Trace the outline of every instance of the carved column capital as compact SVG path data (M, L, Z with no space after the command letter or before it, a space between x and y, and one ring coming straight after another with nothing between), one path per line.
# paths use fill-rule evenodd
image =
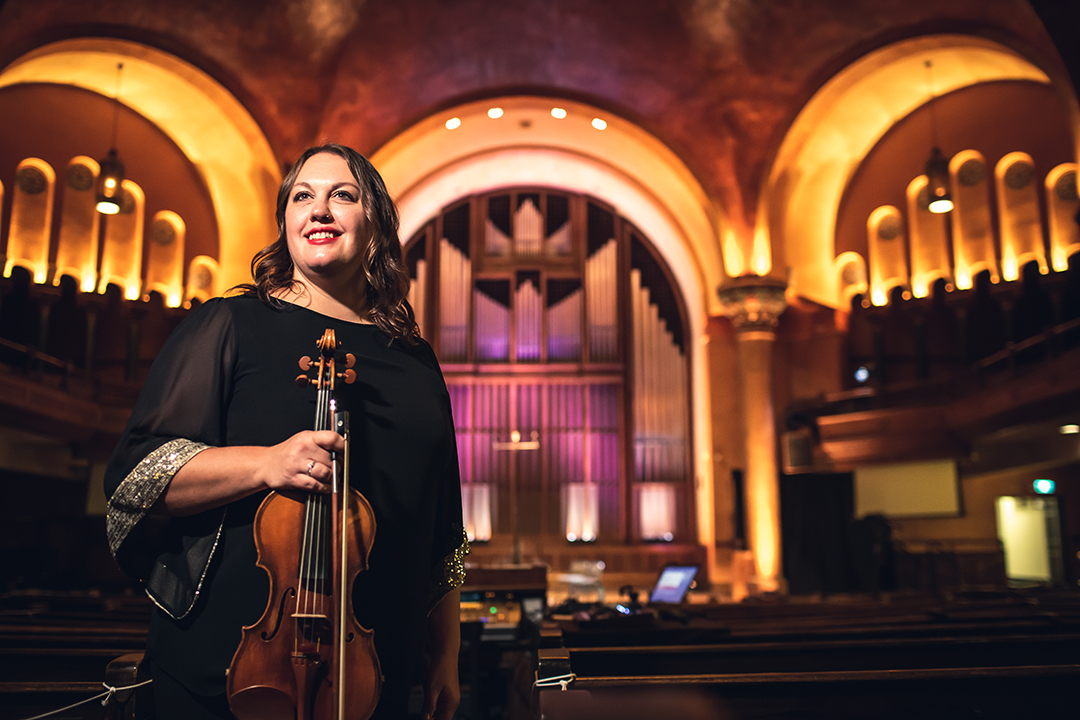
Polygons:
M787 307L785 295L786 283L782 280L776 278L752 276L746 276L732 279L717 290L724 314L731 320L737 333L754 332L773 332L781 315Z

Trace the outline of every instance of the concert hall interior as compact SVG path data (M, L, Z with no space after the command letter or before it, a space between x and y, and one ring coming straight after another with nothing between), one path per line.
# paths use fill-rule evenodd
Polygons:
M753 717L792 717L828 697L841 717L908 717L880 710L905 693L939 708L921 717L1005 717L1031 706L1049 711L1080 666L1080 226L1080 3L1051 0L503 0L214 0L5 0L0 8L0 705L21 718L98 693L110 659L142 650L150 601L114 564L105 536L104 469L158 349L192 307L249 280L251 256L274 239L276 187L304 147L338 141L370 157L398 205L416 320L439 358L452 402L470 554L463 596L462 704L458 718ZM695 584L676 605L644 602L666 566L696 566ZM556 680L563 671L596 707L586 712ZM932 661L959 635L983 649ZM667 648L671 662L633 654L642 645ZM731 655L688 660L706 646Z

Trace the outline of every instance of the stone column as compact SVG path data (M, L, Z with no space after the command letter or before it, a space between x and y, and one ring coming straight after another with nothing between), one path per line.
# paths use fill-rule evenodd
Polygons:
M775 278L751 276L733 279L718 290L724 313L733 324L737 336L745 433L745 463L744 477L749 543L754 559L753 592L786 591L781 565L782 552L780 522L778 453L772 395L772 352L778 318L786 308L785 283Z

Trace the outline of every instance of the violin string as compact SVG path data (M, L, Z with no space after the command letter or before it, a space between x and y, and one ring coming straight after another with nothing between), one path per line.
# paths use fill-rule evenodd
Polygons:
M308 612L308 590L306 584L306 579L309 575L310 557L310 542L308 536L311 519L311 509L309 503L305 503L304 529L301 544L301 560L299 568L297 610L298 614L303 615ZM302 632L304 621L299 618L295 624L296 640L297 646L303 641Z
M305 501L304 525L302 535L298 585L297 613L301 616L294 624L295 644L306 644L309 639L308 630L311 624L310 617L313 608L311 606L312 595L308 584L314 581L312 570L314 549L312 539L314 519L315 521L313 499L310 495ZM322 394L322 372L323 364L320 359L318 370L319 377L316 413L316 430L321 414Z
M312 559L311 575L312 581L311 591L309 595L311 606L308 612L312 615L319 614L321 609L319 599L323 591L322 586L324 573L323 538L324 506L323 495L311 496L311 504L313 515L311 531ZM326 371L324 368L318 396L316 419L316 430L324 430L327 405L328 387L326 381ZM308 625L309 631L313 629L316 620L312 619ZM310 636L306 639L311 643L315 640L314 636Z
M319 495L314 498L315 511L316 515L313 529L314 561L314 574L317 579L312 593L312 614L325 615L325 610L323 599L327 574L327 561L325 544L327 535L326 530L326 495ZM328 430L327 416L329 412L331 382L333 370L332 360L326 360L325 364L324 379L320 386L316 423L316 430Z

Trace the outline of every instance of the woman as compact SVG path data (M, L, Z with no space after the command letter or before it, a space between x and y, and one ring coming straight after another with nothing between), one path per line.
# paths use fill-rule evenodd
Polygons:
M353 601L360 625L372 629L385 682L374 718L404 718L409 688L423 650L426 623L428 656L423 716L449 720L458 704L459 592L467 543L463 538L457 455L448 395L433 352L419 337L406 296L408 282L402 262L397 213L379 175L365 158L347 147L328 145L306 150L282 183L277 200L278 240L253 259L254 284L243 286L244 295L208 301L181 322L156 360L107 471L110 546L124 570L143 581L156 605L147 645L159 718L230 717L225 692L226 670L241 639L241 627L258 622L269 598L267 573L257 567L252 525L257 507L270 490L327 492L334 452L343 452L343 439L333 431L313 431L315 392L295 386L298 357L318 355L315 343L326 328L334 329L342 351L355 355L357 382L337 388L337 407L350 411L352 482L374 508L377 526L368 569L358 575Z

